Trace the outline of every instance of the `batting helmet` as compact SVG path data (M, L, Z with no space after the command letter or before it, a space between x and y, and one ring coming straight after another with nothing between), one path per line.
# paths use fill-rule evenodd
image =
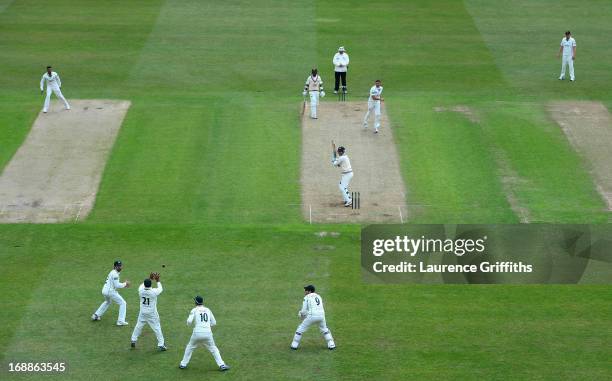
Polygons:
M344 154L345 152L345 147L341 146L337 148L337 150L340 155Z

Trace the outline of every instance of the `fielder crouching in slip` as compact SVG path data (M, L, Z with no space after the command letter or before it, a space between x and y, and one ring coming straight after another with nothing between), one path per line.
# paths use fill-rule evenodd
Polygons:
M312 68L311 74L306 80L303 92L303 96L305 97L308 91L310 98L310 117L313 119L317 119L317 106L319 102L319 96L324 98L325 94L323 90L323 82L321 78L318 74L318 70L316 68Z
M332 164L337 167L340 167L342 171L342 174L339 186L344 202L344 207L350 207L352 204L352 199L349 192L348 188L351 181L353 177L353 173L349 158L345 153L345 148L341 145L337 150L333 149Z

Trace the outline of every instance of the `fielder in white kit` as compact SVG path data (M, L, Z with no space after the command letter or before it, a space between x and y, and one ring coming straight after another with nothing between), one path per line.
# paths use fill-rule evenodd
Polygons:
M194 299L196 307L191 310L187 321L187 325L194 324L193 332L189 342L185 350L184 356L180 363L179 368L184 369L186 368L191 358L193 352L198 346L203 345L211 352L218 366L220 371L226 371L230 369L224 362L221 357L220 353L214 341L211 328L217 324L213 314L207 307L203 306L203 298L197 295Z
M574 62L576 54L576 42L572 36L570 31L565 31L565 37L561 40L560 47L557 57L562 54L562 67L560 76L558 80L565 80L566 66L569 66L570 81L575 81L574 68Z
M383 89L382 85L380 80L376 80L374 86L372 86L369 93L368 104L368 110L365 115L363 124L364 128L368 128L368 121L371 111L374 110L375 118L375 133L378 133L380 127L381 111L381 101L383 101L382 95Z
M161 282L159 280L159 274L155 273L150 275L157 281L157 288L151 288L152 284L152 279L145 279L138 289L139 294L140 310L137 322L131 337L131 347L135 348L137 340L140 335L145 324L148 324L155 333L160 351L165 351L167 350L161 328L159 315L156 307L158 296L162 293L163 289Z
M63 101L67 111L71 109L69 104L63 95L61 91L61 81L59 75L53 71L51 66L47 66L47 72L43 74L40 82L40 86L41 94L43 94L45 82L46 84L46 91L47 89L46 97L44 102L43 113L47 113L49 108L51 93L53 92L59 99Z
M304 287L304 296L302 307L298 314L298 318L303 319L301 323L298 327L294 336L291 346L291 350L297 350L303 333L312 325L318 325L320 331L327 343L328 349L333 350L337 347L336 346L331 333L326 324L325 314L322 297L315 292L315 288L312 284Z
M117 290L121 288L125 288L129 287L130 283L127 279L123 284L119 279L122 268L122 262L118 260L114 262L114 268L109 273L102 290L102 294L105 300L91 317L94 322L100 320L103 315L111 304L113 302L119 305L119 313L117 323L115 323L119 326L129 325L125 320L126 312L126 303Z
M311 70L311 74L306 80L303 93L305 97L308 91L310 98L310 117L313 119L317 119L317 106L319 102L319 96L324 97L325 93L323 90L323 82L321 78L318 74L318 70L315 68Z
M352 205L352 199L349 192L348 188L351 181L353 177L353 173L349 158L345 153L345 148L341 145L338 149L333 151L332 163L333 165L341 168L342 174L339 186L344 202L344 206L348 207Z

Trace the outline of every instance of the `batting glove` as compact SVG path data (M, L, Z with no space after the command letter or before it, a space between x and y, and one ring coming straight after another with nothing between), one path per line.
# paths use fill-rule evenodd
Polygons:
M325 92L323 91L320 92L321 97L325 97Z
M305 96L307 95L307 92L305 91L303 91L302 95Z

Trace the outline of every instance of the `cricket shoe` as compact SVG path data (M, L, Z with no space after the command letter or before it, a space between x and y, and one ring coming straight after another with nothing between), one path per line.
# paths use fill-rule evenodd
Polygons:
M136 342L135 341L131 341L130 347L133 348L137 347L136 346Z
M67 105L66 110L71 110L71 108L72 107L68 106Z
M336 346L332 346L334 347L328 347L329 350L332 351L330 350L335 350L336 348Z
M334 90L334 94L338 94L338 91L336 90Z
M129 323L125 321L117 321L116 325L119 326L125 326L129 325Z
M566 79L562 76L557 79L562 80Z
M227 371L231 368L225 364L224 364L220 366L219 365L219 370L223 372L223 371Z
M47 113L47 110L43 110L43 113Z
M183 366L182 364L179 364L179 369L186 369L187 366Z
M363 128L366 129L368 128L368 124L367 123L363 123Z
M571 82L574 82L576 80L574 79L570 79Z
M100 316L98 316L98 315L94 313L93 315L92 313L91 320L94 321L98 321L100 320Z
M343 205L346 207L348 207L352 206L353 203L352 200L347 202Z
M377 129L373 132L376 134L380 133L379 132L379 130Z
M158 347L160 351L167 351L167 347L164 345Z
M294 351L298 351L296 350L299 348L295 347L290 346L290 349Z

